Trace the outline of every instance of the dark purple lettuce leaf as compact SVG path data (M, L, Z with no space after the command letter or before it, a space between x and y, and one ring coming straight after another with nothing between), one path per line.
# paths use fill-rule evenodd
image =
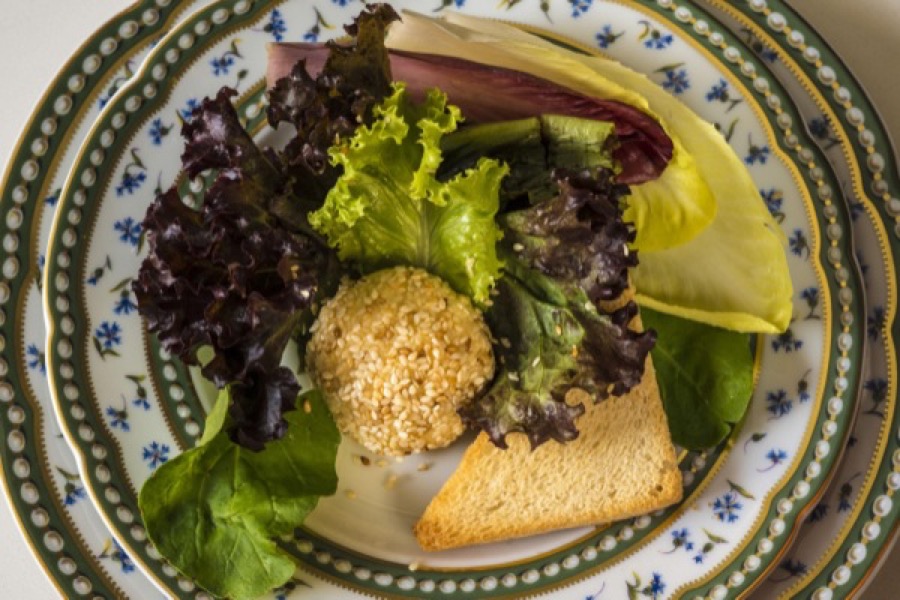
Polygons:
M390 7L372 4L347 31L358 35L357 44L328 46L329 58L313 80L300 65L270 93L269 118L273 125L289 120L297 133L282 152L259 148L243 127L230 101L237 92L224 87L214 99L205 99L181 129L186 142L182 158L188 178L212 170L216 175L198 212L184 205L175 187L160 195L149 209L143 224L150 252L132 285L149 330L157 334L162 346L188 364L197 364L200 346L212 347L213 357L201 370L217 387L231 386L231 438L244 447L260 451L266 442L283 436L286 424L283 414L293 408L299 387L293 372L279 365L290 338L306 334L313 320L315 305L335 290L341 268L334 254L308 224L307 214L318 207L334 180L327 167L327 150L338 137L351 134L390 90L390 68L383 42L386 25L398 17Z
M385 4L373 4L368 6L346 30L348 34L357 37L353 45L341 45L331 41L320 47L323 51L311 60L302 59L293 62L289 72L273 81L267 94L269 103L267 114L269 124L276 128L280 123L289 123L297 129L298 135L289 142L283 152L283 159L302 173L311 172L318 175L331 174L327 179L332 182L335 175L329 161L327 151L339 139L352 134L358 125L369 121L372 108L390 93L392 74L384 39L388 24L400 18L392 7Z
M629 250L628 244L634 240L635 232L633 226L622 219L622 201L629 187L614 182L612 173L606 169L575 171L556 168L551 176L560 191L556 197L533 207L504 215L501 222L507 239L525 262L556 281L577 284L594 303L616 300L629 286L628 269L638 265L637 252Z
M612 154L623 170L616 176L619 183L634 184L657 178L671 159L673 150L672 141L655 119L636 108L620 102L595 98L523 72L495 67L455 58L390 50L390 68L394 78L407 84L407 89L414 100L421 101L428 89L437 87L447 94L450 102L459 107L469 123L483 123L519 119L549 114L587 118L615 123L615 131L619 144ZM298 60L306 60L306 66L312 73L323 64L327 49L324 45L296 43L279 43L271 47L266 77L270 84L289 74Z
M585 329L585 337L583 341L583 351L579 351L577 360L581 368L576 375L573 386L584 390L593 396L596 402L612 396L618 396L626 393L639 384L643 376L647 356L655 344L657 336L655 330L635 331L629 327L638 313L638 305L632 301L607 314L587 308L588 304L582 304L583 311L576 305L572 306L573 313Z
M635 255L624 251L633 232L622 220L619 199L626 190L612 182L610 173L602 169L594 171L554 173L560 195L537 206L506 215L502 221L505 235L501 253L506 272L485 315L495 340L494 352L501 367L489 391L459 412L466 425L484 430L498 447L506 448L506 435L515 431L526 434L533 448L551 439L564 443L578 436L575 420L585 411L584 405L565 402L569 390L582 389L597 401L628 392L642 380L647 355L655 344L654 331L637 332L629 327L638 310L634 301L623 302L628 285L627 268L636 263Z
M254 369L247 377L231 386L231 393L235 396L229 410L229 414L233 420L244 425L234 429L231 435L234 442L243 447L255 450L261 450L265 442L283 437L286 431L287 423L283 416L287 412L295 408L294 401L301 390L293 371L285 367L279 367L271 372L263 373Z
M239 167L265 185L269 181L278 181L279 177L274 165L267 159L240 122L231 104L231 99L239 94L233 89L223 87L213 99L205 98L182 127L182 135L186 141L185 149L182 154L183 168L188 177L192 178L209 169L223 169Z
M265 442L283 435L283 412L291 409L299 388L293 374L280 368L281 357L294 330L318 298L321 275L332 263L329 251L313 239L284 229L265 209L259 189L235 177L235 171L224 171L211 188L201 211L195 211L185 206L174 188L159 197L148 212L144 222L150 252L132 286L149 330L157 334L162 346L188 364L198 364L197 351L201 346L211 346L214 355L201 372L219 388L234 382L230 412L235 426L231 436L243 446L260 450Z

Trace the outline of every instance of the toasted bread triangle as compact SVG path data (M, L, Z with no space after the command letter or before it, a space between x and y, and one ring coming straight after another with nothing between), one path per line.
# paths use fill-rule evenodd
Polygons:
M525 435L515 434L508 437L509 449L502 450L493 445L485 433L480 434L466 451L458 468L430 503L415 527L415 536L424 550L440 550L537 534L559 529L605 523L655 511L679 501L682 496L682 480L659 393L652 361L648 355L642 382L626 394L588 407L577 423L581 434L576 440L563 444L550 441L532 451Z

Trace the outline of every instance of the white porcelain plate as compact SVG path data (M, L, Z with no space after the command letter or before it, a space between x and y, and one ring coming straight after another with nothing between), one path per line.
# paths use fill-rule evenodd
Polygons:
M786 334L758 339L760 375L747 419L721 447L683 457L685 501L668 510L604 527L564 531L506 543L441 553L420 552L409 530L458 459L465 445L400 461L356 460L362 449L345 439L338 460L339 493L323 501L288 546L302 566L291 593L317 598L355 593L404 597L516 597L564 588L575 597L727 596L745 591L775 566L804 513L817 501L840 453L853 413L865 334L865 303L849 237L850 218L827 162L802 129L798 112L773 90L757 57L739 49L730 34L670 3L578 1L504 3L497 7L458 0L434 7L515 21L569 40L588 51L601 51L646 74L719 127L747 166L767 204L783 228L795 292L793 320ZM239 89L238 110L264 141L270 134L261 122L265 45L276 38L318 40L336 35L361 7L346 0L327 1L222 1L195 14L161 41L136 75L106 107L85 142L61 194L48 252L44 294L48 323L47 368L62 430L77 454L79 474L89 495L126 554L166 592L180 597L203 593L163 562L147 540L136 505L136 492L154 469L197 441L204 420L204 393L181 364L165 354L143 328L129 286L142 257L141 217L157 191L175 182L180 166L179 122L199 100L226 84ZM195 204L202 193L202 182L182 185L184 201ZM397 7L425 8L420 3L396 2Z
M157 591L116 542L86 495L72 450L62 436L53 411L46 377L45 348L46 331L41 306L41 276L52 219L65 179L83 141L103 108L135 71L157 41L173 25L209 1L140 0L99 28L61 69L35 109L15 148L2 184L2 264L6 264L0 285L0 400L4 416L0 424L4 443L0 448L3 471L3 485L25 537L61 597L144 598Z
M875 109L849 70L805 21L780 0L733 3L713 0L705 8L742 40L748 51L757 54L795 102L804 117L806 127L834 167L841 192L851 210L854 250L865 280L867 346L857 416L848 440L846 451L830 485L806 519L796 541L753 597L813 598L856 597L891 547L898 533L898 507L895 497L900 485L900 436L897 429L897 275L895 258L900 240L897 164L893 148Z

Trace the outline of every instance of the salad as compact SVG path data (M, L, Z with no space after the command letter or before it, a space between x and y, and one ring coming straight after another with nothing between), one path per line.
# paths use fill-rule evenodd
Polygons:
M463 424L483 431L501 448L509 435L526 435L533 447L575 439L585 406L565 399L571 389L585 390L596 401L625 393L640 382L648 353L653 359L674 442L686 448L706 448L723 440L744 414L752 387L751 333L783 331L790 320L791 286L780 235L744 168L717 131L643 77L609 61L575 55L533 37L472 19L439 23L412 14L400 18L388 5L371 5L346 29L353 41L323 45L287 44L272 47L269 66L268 123L292 132L284 148L260 148L240 122L227 87L203 101L183 127L185 175L210 178L200 211L183 205L174 187L157 198L144 219L149 252L133 285L142 316L167 351L196 366L220 391L198 446L161 466L141 489L140 506L149 537L174 566L217 596L252 598L289 580L296 566L276 540L292 532L338 483L334 465L340 439L333 393L324 385L302 391L295 372L281 364L291 341L304 353L324 311L348 286L389 269L415 268L437 278L484 322L494 363L454 409ZM639 309L646 330L631 328Z

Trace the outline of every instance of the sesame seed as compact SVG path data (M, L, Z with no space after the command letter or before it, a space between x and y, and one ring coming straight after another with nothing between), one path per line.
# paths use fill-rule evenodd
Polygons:
M509 372L508 375L508 379L512 381L517 382L519 381L519 377L517 373L513 372Z
M518 243L514 243L512 247L515 252L522 252L525 248L523 244L516 242Z
M335 297L325 304L312 328L312 338L307 347L307 368L314 382L322 391L340 431L353 437L374 454L398 456L447 446L465 430L457 410L476 396L494 376L494 361L489 332L481 314L466 297L457 294L443 281L419 269L399 267L372 274L356 282L343 281Z
M539 356L538 356L532 361L531 365L533 368L538 366L539 365L541 361L541 357Z

